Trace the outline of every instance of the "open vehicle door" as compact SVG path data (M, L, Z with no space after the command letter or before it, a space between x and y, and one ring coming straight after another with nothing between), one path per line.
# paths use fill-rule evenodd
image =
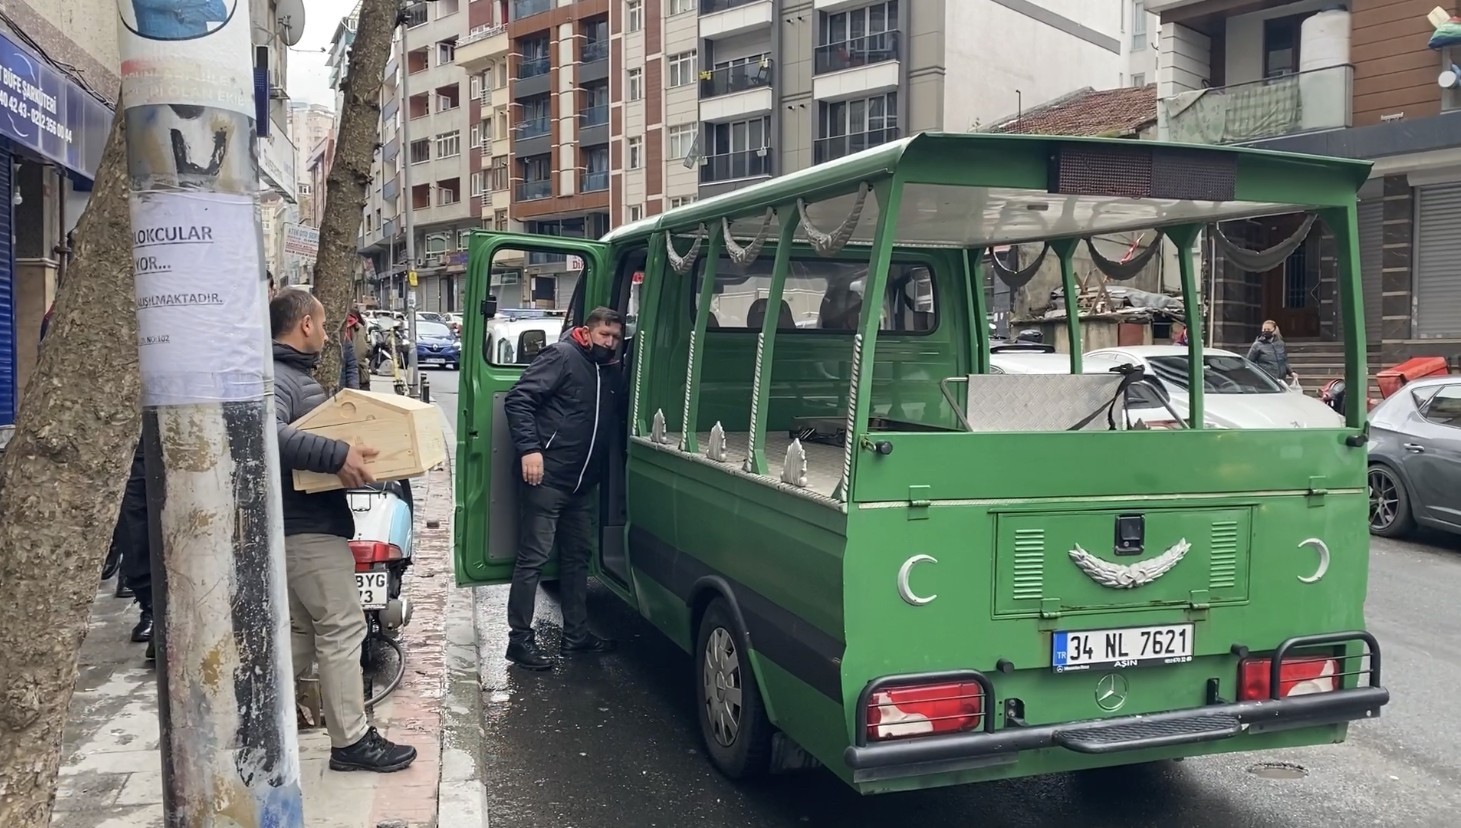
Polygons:
M456 466L455 567L457 585L470 586L508 583L511 579L517 548L519 462L511 445L502 406L505 396L525 370L525 364L503 362L489 343L487 323L496 312L499 298L492 295L491 274L511 269L523 274L529 267L579 273L562 330L578 325L586 307L592 307L607 290L607 244L550 236L503 233L474 234L470 247L466 306L469 310L463 321ZM544 578L556 577L556 560L545 569Z

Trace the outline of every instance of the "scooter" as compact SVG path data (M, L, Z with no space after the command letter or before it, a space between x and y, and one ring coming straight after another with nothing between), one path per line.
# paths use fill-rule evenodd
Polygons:
M367 703L373 704L386 697L398 687L405 673L405 655L399 641L401 631L411 620L412 606L404 591L405 577L413 562L413 504L409 481L387 481L347 491L347 499L355 520L355 536L349 543L355 562L355 580L367 622L367 634L362 650L362 664L367 680ZM394 653L398 668L390 669L378 656ZM384 681L375 681L383 671L386 677Z

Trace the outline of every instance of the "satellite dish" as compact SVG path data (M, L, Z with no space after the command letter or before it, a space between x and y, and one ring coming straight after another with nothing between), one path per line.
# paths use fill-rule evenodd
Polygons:
M276 13L280 39L288 46L296 46L302 38L304 31L306 18L303 0L278 0Z

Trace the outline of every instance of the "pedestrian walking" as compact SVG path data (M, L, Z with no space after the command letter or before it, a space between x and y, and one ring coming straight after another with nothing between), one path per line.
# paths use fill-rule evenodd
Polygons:
M147 483L143 440L139 438L124 491L117 523L113 535L113 546L119 550L121 566L118 581L118 597L133 597L139 608L139 620L130 635L132 642L149 644L144 657L149 661L155 659L154 624L154 607L151 577L150 533Z
M327 343L325 313L322 304L308 291L286 287L269 303L275 374L275 408L277 417L286 559L286 577L291 619L291 649L296 680L308 672L313 662L318 662L321 702L332 747L329 766L332 770L392 772L407 768L417 756L415 748L386 741L366 719L361 652L368 629L354 578L354 559L347 542L354 535L354 519L343 489L314 493L299 492L292 484L293 469L338 475L345 488L358 488L374 481L365 462L377 451L293 428L291 424L326 401L324 389L310 375Z
M347 316L341 330L341 371L337 387L356 389L360 388L360 375L358 353L354 341L359 320L352 310Z
M1171 326L1172 334L1172 344L1178 346L1186 346L1190 342L1187 328L1185 323L1180 321L1174 321Z
M508 600L509 640L506 658L528 669L544 670L553 663L538 647L532 627L537 589L543 568L557 543L560 553L562 652L610 652L616 644L589 631L586 603L589 557L596 544L591 531L601 467L613 429L622 428L624 410L623 372L616 356L623 334L624 317L613 309L601 307L589 312L583 326L572 329L569 336L542 349L507 395L503 405L521 467L519 547Z
M1258 336L1250 347L1246 357L1279 382L1287 382L1294 376L1287 359L1286 346L1276 323L1272 320L1265 320Z

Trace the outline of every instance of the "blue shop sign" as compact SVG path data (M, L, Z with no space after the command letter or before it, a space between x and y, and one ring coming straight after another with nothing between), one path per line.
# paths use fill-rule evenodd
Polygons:
M90 179L94 178L110 130L112 111L93 96L42 60L4 36L0 36L0 133L15 143Z

